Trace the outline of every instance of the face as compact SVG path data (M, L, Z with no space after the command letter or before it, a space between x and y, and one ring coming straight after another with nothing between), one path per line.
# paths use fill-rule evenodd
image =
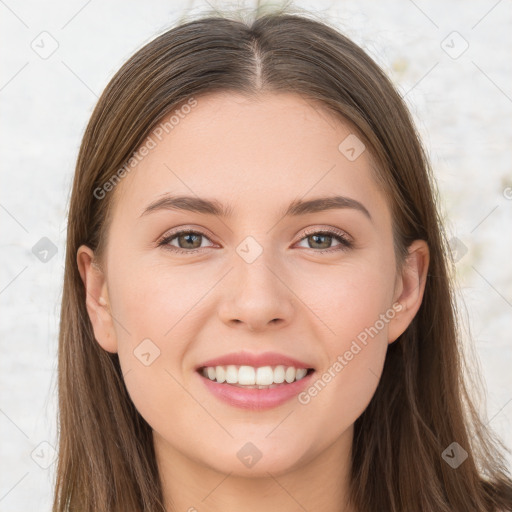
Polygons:
M110 194L117 194L101 273L90 264L91 250L81 247L77 260L89 293L87 305L97 340L106 351L118 352L126 386L137 409L154 430L156 444L219 472L252 475L276 474L300 467L350 433L354 422L366 408L378 385L388 345L402 333L420 306L426 259L424 246L412 247L403 272L396 270L389 202L372 176L370 151L363 149L351 128L316 105L293 94L269 94L255 101L239 95L218 93L197 98L197 105L168 132L152 138L156 144ZM277 382L285 371L285 381L270 388L255 389L209 379L200 368L222 366L228 371L227 365L256 367L254 374L264 383L270 367ZM171 201L180 195L214 202L219 211L191 210L192 200ZM240 371L238 377L254 383L251 368ZM288 370L293 365L309 371L305 377ZM261 459L252 466L244 461L261 454ZM211 371L211 378L222 380L222 372Z

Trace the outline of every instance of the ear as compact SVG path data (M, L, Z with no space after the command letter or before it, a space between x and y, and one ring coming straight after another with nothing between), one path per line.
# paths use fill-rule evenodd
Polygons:
M394 318L389 322L388 337L388 343L394 342L407 328L420 308L424 292L429 263L429 251L428 244L423 240L416 240L408 247L408 254L396 281L395 290L394 304L399 304L399 307L393 307L397 312Z
M94 252L88 247L82 244L77 252L77 263L80 274L86 290L86 307L93 329L96 340L103 349L112 353L117 353L117 342L113 322L113 318L110 311L108 293L104 274L94 259Z

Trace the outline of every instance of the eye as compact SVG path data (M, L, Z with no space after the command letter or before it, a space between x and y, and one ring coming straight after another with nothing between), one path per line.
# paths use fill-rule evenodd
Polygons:
M305 239L309 246L308 249L321 249L314 251L319 253L330 252L334 252L342 250L346 250L352 247L352 243L346 234L338 230L321 230L319 231L312 231L306 232L306 236L302 238L300 242L304 241ZM338 241L338 245L333 247L332 244L333 239Z
M202 239L210 240L203 233L191 230L182 230L165 236L158 244L159 247L162 246L176 252L183 253L194 253L205 247L202 244ZM176 244L171 243L176 240Z
M314 249L316 253L334 252L342 250L346 250L352 247L352 243L346 234L339 230L318 230L306 232L305 235L300 241L306 240L309 246L307 249ZM181 230L167 235L162 240L158 242L158 246L163 247L174 252L185 254L194 254L209 246L204 246L202 242L205 240L211 240L202 232L191 230ZM332 246L332 240L337 240L338 245Z

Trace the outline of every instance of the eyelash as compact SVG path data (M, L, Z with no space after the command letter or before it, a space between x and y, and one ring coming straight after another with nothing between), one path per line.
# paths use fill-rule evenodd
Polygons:
M341 243L333 248L316 250L312 248L305 248L321 254L326 253L333 253L339 251L344 251L352 248L353 244L343 232L338 230L314 230L310 231L306 231L303 237L297 242L300 242L306 238L313 235L324 235L332 237ZM193 249L183 249L170 245L170 242L181 235L186 234L199 235L209 240L208 236L200 231L188 230L181 230L168 235L158 242L158 247L163 247L167 250L180 254L197 254L208 247L204 247Z

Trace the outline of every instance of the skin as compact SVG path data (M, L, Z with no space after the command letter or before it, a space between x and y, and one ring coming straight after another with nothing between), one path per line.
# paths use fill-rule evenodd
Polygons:
M387 201L372 175L368 150L351 162L337 148L351 132L350 127L310 101L292 93L266 94L254 100L231 93L216 93L198 98L198 104L115 189L116 201L104 261L93 264L94 253L86 246L80 247L76 259L87 290L87 307L97 341L105 350L118 353L128 391L137 409L154 430L154 443L168 510L174 510L223 511L299 510L352 511L346 503L350 454L354 423L367 406L379 382L387 348L408 326L421 304L428 265L428 246L422 241L413 242L404 265L397 271L393 246L391 213ZM305 405L294 399L266 411L241 410L220 401L208 391L193 368L211 358L243 349L254 352L276 351L311 363L320 377L365 329L396 304L402 308L322 390ZM146 207L165 193L195 195L233 206L233 218L164 209L140 216ZM372 220L356 209L344 208L285 218L280 213L294 199L308 199L337 194L350 197L364 204ZM199 253L178 254L156 244L165 234L178 227L204 232ZM342 251L336 238L315 240L304 234L305 228L338 229L349 236L354 246ZM147 337L160 349L160 356L146 367L132 351ZM253 263L247 263L235 249L250 234L264 251ZM251 469L240 462L236 453L249 441L263 454ZM184 252L197 246L180 240ZM170 242L178 250L179 237Z

